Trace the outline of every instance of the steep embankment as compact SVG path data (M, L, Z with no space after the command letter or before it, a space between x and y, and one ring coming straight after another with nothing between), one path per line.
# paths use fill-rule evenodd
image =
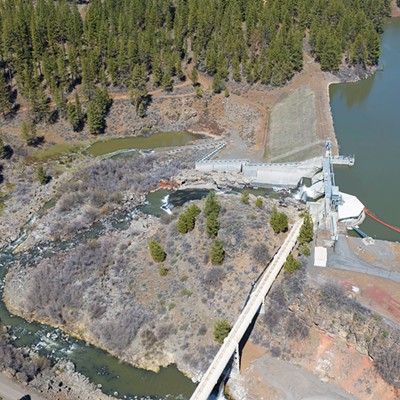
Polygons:
M235 393L246 393L245 398L250 398L264 389L272 398L287 399L298 396L298 392L290 382L302 376L302 382L309 382L302 387L304 397L320 393L322 385L315 386L316 380L305 373L306 369L318 377L321 382L336 383L336 387L325 387L325 394L329 393L335 400L342 389L359 399L397 399L400 393L399 369L398 360L400 356L400 331L397 325L377 314L365 308L336 285L326 284L319 287L311 287L304 271L291 276L285 276L269 295L266 314L258 319L251 340L260 346L252 357L253 362L244 373L245 379L232 381L232 387ZM282 374L274 380L275 372L265 369L272 366L282 370ZM286 362L292 374L284 373ZM293 364L300 366L304 369L293 369ZM271 356L283 361L277 362L270 358ZM250 346L244 352L252 351ZM246 383L247 377L251 382Z
M273 202L268 202L261 208L253 206L255 199L251 197L251 204L247 205L242 202L239 195L223 195L218 198L221 205L218 236L225 248L225 259L222 266L212 265L209 259L213 240L207 237L205 216L200 215L192 232L185 234L177 233L177 218L179 210L161 219L138 215L126 230L110 230L97 240L88 240L67 249L59 250L50 257L29 263L19 263L12 267L7 277L5 296L8 305L12 311L27 318L46 322L87 340L138 366L155 369L162 365L177 363L180 369L197 378L206 368L217 349L212 333L214 322L221 317L233 322L237 318L251 283L258 275L282 239L274 234L268 222ZM149 254L148 245L152 239L159 241L167 253L166 261L159 264L153 262ZM289 207L284 210L290 215L296 212L295 208ZM57 212L64 201L62 197L53 212ZM203 201L196 204L203 210Z

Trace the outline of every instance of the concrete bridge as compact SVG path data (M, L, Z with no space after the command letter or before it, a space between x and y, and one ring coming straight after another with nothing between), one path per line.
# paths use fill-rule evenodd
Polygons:
M303 221L300 219L292 227L285 241L278 251L255 289L251 295L246 305L225 341L212 362L192 396L190 400L207 400L212 391L230 360L235 352L239 365L239 344L246 331L251 324L255 316L264 305L265 298L288 256L292 250L296 243Z

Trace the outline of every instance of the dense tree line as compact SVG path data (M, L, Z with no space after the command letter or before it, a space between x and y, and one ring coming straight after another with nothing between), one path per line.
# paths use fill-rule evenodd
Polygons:
M89 102L87 114L92 134L104 129L104 116L108 108L104 104L104 88L110 85L122 86L130 90L132 100L139 115L144 116L148 100L146 88L147 82L171 91L173 79L184 79L183 64L191 60L198 70L213 76L219 87L227 79L276 85L282 85L303 67L303 39L308 36L313 53L324 70L337 70L344 56L347 63L369 65L377 63L380 52L378 33L382 31L385 16L389 15L389 0L229 0L92 0L82 14L76 2L45 0L6 0L0 3L0 56L2 71L0 75L0 111L5 114L10 108L11 91L15 84L18 90L29 102L33 118L38 121L48 118L50 98L55 104L59 115L69 118L75 130L82 125L83 117L77 99L68 102L69 93L82 82L82 93Z

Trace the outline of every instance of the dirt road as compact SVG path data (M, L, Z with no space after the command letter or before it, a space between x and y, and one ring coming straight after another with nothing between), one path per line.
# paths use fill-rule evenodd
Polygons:
M35 393L31 390L21 385L7 377L3 374L0 374L0 399L7 400L17 400L28 394L30 395L32 400L45 400L45 398Z

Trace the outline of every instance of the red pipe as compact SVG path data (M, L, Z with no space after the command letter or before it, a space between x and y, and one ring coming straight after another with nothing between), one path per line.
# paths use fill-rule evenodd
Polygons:
M399 233L400 233L400 229L384 222L377 217L369 210L365 208L364 211L366 215L367 215L376 221L389 228Z

